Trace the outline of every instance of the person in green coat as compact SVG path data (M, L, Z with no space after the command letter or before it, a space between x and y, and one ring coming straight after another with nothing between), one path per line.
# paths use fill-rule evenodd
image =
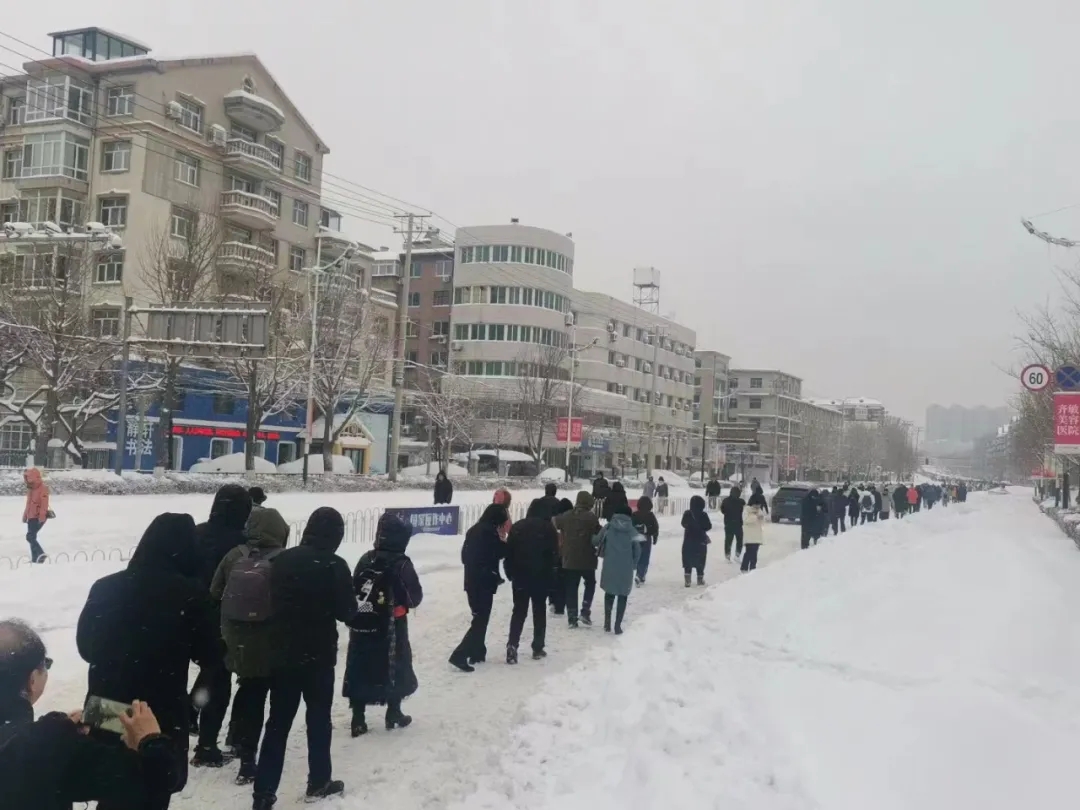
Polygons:
M600 587L605 593L605 633L612 630L612 610L615 606L615 635L622 634L622 623L626 610L628 597L633 587L635 570L641 555L642 544L645 540L634 527L629 507L619 505L608 524L594 538L593 543L604 562L601 574Z
M223 617L221 623L222 636L226 645L226 666L238 677L238 688L234 700L231 726L235 728L235 748L240 759L240 769L236 784L247 784L254 780L257 752L271 680L272 620L256 622L233 621ZM271 561L287 544L290 528L279 512L272 508L256 508L251 511L244 531L247 543L228 552L215 572L210 588L211 598L220 602L224 594L232 571L237 562L244 557Z

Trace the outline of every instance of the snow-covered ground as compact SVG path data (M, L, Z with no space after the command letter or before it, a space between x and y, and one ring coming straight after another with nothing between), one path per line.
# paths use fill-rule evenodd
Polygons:
M605 810L672 807L865 810L1062 808L1075 805L1080 783L1073 756L1080 747L1080 628L1080 552L1031 502L1029 489L1004 497L974 495L968 503L866 527L710 591L683 607L646 617L620 644L598 650L563 676L548 680L526 706L495 767L458 810Z

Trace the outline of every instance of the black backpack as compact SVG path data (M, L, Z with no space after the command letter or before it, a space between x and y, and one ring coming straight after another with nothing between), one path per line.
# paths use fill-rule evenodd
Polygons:
M265 552L245 544L241 549L241 557L237 559L229 573L221 601L221 615L227 620L241 622L263 622L271 618L273 611L271 580L271 562L283 549L274 549Z
M355 578L355 582L358 604L357 616L350 626L356 632L362 634L381 634L386 632L389 627L394 605L394 598L390 566L382 567L378 562L373 560L360 571Z

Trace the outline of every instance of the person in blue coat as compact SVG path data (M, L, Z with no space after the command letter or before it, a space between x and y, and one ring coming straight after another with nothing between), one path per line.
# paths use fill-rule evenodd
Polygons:
M605 594L605 632L612 632L612 611L615 607L615 620L614 631L616 635L622 634L622 624L625 614L628 598L633 586L636 567L641 555L642 544L645 540L634 527L629 506L619 505L607 525L594 537L593 543L603 561L600 585Z

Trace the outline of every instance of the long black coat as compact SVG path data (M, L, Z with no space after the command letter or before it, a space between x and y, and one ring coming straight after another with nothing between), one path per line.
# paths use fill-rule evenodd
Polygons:
M848 497L848 510L849 516L853 522L858 518L861 510L860 499L860 495L858 490L853 488Z
M418 681L412 663L412 653L408 633L407 611L418 607L423 599L423 590L412 562L406 554L409 535L401 531L377 538L375 548L361 557L354 572L354 587L359 590L361 574L368 568L388 572L393 599L386 632L366 635L351 631L342 694L353 703L367 705L382 705L391 700L401 700L413 694L418 688Z
M602 516L605 521L610 521L614 515L616 507L628 507L628 500L625 491L620 488L616 489L613 488L609 495L604 500L602 510Z
M708 515L704 509L704 500L699 496L694 496L691 500L691 508L685 511L681 523L684 530L684 535L681 553L684 571L696 568L704 568L707 551L707 547L710 542L707 532L713 528Z
M466 592L495 593L503 580L499 572L499 563L505 553L506 544L500 538L497 524L483 520L488 514L483 517L467 531L461 551L461 559L464 569L464 588Z
M337 660L338 646L338 622L348 623L356 613L357 602L348 564L336 554L344 533L344 526L340 513L324 506L315 511L308 520L300 545L283 551L273 560L271 571L274 615L271 621L274 641L271 656L271 668L277 670L309 666L334 666Z
M204 666L219 665L223 651L218 627L213 624L208 595L196 583L195 523L189 515L165 514L156 517L144 534L126 569L98 580L91 588L78 622L76 641L80 656L89 663L88 694L130 704L135 699L149 703L164 733L186 743L189 723L188 675L189 661Z
M215 495L208 521L196 527L196 548L199 561L198 577L200 586L208 592L215 573L225 555L234 548L247 542L244 531L252 506L250 495L244 487L237 485L224 485Z
M558 535L550 517L534 517L525 518L514 523L506 541L504 569L515 590L524 590L537 595L547 594L554 576L554 571L559 562Z
M179 771L173 745L162 735L144 738L137 752L80 733L78 727L63 713L50 713L35 721L31 704L20 697L0 702L0 807L32 810L71 810L73 804L101 800L123 807L143 807L148 797L168 795L178 789Z
M451 504L453 493L453 486L449 477L440 475L442 477L437 477L434 486L434 504Z
M599 477L593 481L592 493L593 497L598 500L607 498L611 491L609 481L605 478Z

